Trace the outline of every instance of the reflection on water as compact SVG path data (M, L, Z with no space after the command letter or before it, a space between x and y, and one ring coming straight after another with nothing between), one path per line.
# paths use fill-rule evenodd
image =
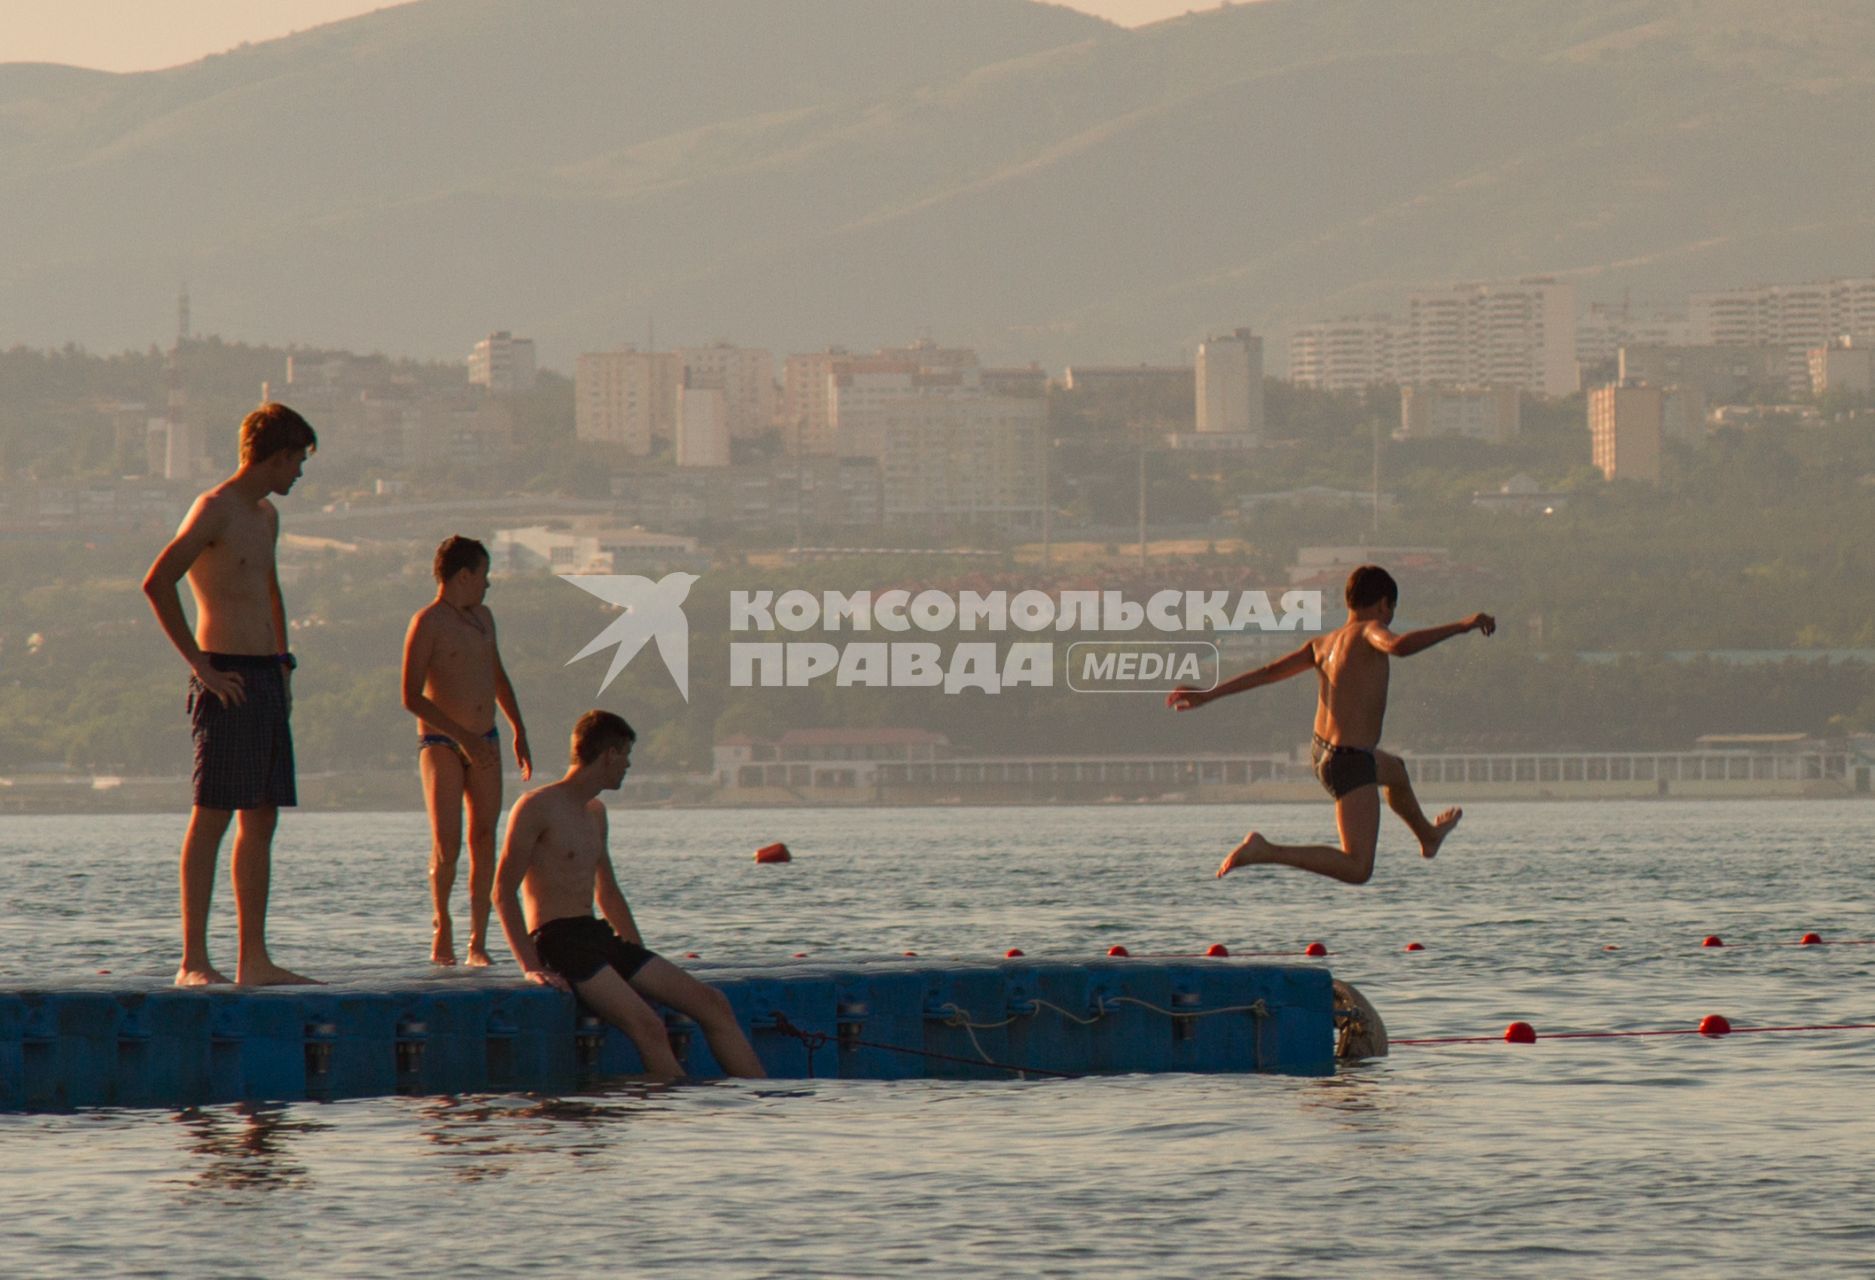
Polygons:
M301 1189L309 1185L312 1177L306 1165L288 1152L298 1137L330 1128L309 1108L272 1104L239 1104L221 1108L190 1108L174 1115L187 1134L191 1188L210 1191L261 1191Z

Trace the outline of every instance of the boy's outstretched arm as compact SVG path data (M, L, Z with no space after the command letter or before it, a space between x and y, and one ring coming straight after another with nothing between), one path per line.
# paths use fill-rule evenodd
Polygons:
M1477 613L1463 620L1395 635L1383 625L1373 624L1368 628L1367 637L1376 648L1391 657L1408 657L1423 651L1447 639L1476 630L1488 637L1495 631L1496 619L1490 614Z
M1178 711L1190 710L1222 697L1279 682L1315 668L1315 656L1313 641L1265 666L1239 674L1207 691L1180 685L1167 695L1166 706Z
M537 950L528 932L519 897L519 890L529 868L533 849L540 836L542 823L526 795L516 802L511 814L493 888L493 905L512 953L527 980L565 990L571 989L563 978L542 966Z

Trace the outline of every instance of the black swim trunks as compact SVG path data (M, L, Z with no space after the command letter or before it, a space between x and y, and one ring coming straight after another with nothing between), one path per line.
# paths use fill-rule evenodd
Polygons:
M642 945L620 938L604 920L590 916L560 918L547 922L530 933L542 963L573 984L583 983L608 964L627 981L656 956Z
M1371 749L1329 743L1319 736L1313 736L1312 761L1315 774L1330 796L1338 799L1362 787L1378 784L1377 762Z
M206 654L215 670L241 674L244 697L240 704L226 704L190 674L187 704L194 747L193 786L195 807L224 810L296 806L295 770L285 670L276 655Z

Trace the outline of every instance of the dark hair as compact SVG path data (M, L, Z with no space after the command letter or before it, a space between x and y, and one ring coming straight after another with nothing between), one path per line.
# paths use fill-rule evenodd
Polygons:
M484 544L477 540L459 535L453 535L439 544L433 562L434 576L439 584L445 584L460 571L471 570L490 562L490 556Z
M1377 604L1384 600L1390 605L1397 607L1399 592L1395 579L1384 569L1372 563L1355 568L1348 577L1344 593L1347 606L1351 609L1359 609Z
M623 718L614 713L594 708L583 714L573 729L571 737L571 758L575 765L592 764L607 750L632 744L636 741L637 734Z
M240 434L240 457L243 465L264 462L282 452L302 448L310 452L316 450L317 440L315 432L302 416L287 406L276 402L268 402L249 413L243 421Z

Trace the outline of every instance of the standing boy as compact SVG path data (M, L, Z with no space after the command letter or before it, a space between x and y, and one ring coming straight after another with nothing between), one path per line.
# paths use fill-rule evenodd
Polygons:
M1432 858L1463 815L1455 806L1429 822L1418 805L1402 760L1378 748L1387 702L1390 657L1406 657L1473 629L1489 637L1495 629L1495 618L1479 612L1464 620L1396 635L1390 629L1398 599L1398 586L1387 570L1367 564L1352 571L1344 592L1350 616L1343 625L1269 665L1232 678L1207 692L1181 686L1168 695L1167 705L1180 712L1313 670L1318 675L1318 705L1315 717L1312 754L1315 775L1334 800L1340 847L1280 845L1253 830L1226 858L1216 873L1220 878L1238 866L1267 863L1287 865L1355 884L1365 883L1372 875L1379 823L1380 788L1385 789L1387 803L1418 837L1423 858Z
M524 780L531 777L531 755L517 700L499 656L492 613L484 604L491 558L480 541L454 535L439 545L432 566L438 585L436 598L413 616L407 632L402 665L402 705L417 718L419 764L432 833L429 876L433 906L432 962L443 966L457 963L449 905L461 849L466 808L469 850L471 919L466 963L474 968L490 964L486 943L502 782L496 707L507 717L514 739L513 750Z
M238 921L237 982L248 986L311 982L271 961L264 939L272 843L279 807L297 804L290 726L290 674L297 664L288 647L286 618L275 564L279 517L269 497L289 493L317 439L299 413L273 402L251 412L241 424L240 466L233 476L197 497L176 535L153 562L142 586L161 627L190 668L188 707L194 744L193 807L181 854L182 961L174 982L182 987L228 982L207 957L206 929L219 845L233 815L239 815L231 864ZM198 615L192 634L176 588L187 577Z
M594 709L582 716L572 732L570 766L562 779L520 797L512 810L496 879L495 908L516 959L530 981L572 991L597 1014L629 1035L650 1075L673 1080L683 1075L661 1018L648 1002L653 999L697 1021L717 1061L729 1075L759 1078L766 1074L722 993L647 950L619 886L607 847L608 819L599 793L618 789L629 767L635 732L619 715ZM595 899L604 920L591 915Z

